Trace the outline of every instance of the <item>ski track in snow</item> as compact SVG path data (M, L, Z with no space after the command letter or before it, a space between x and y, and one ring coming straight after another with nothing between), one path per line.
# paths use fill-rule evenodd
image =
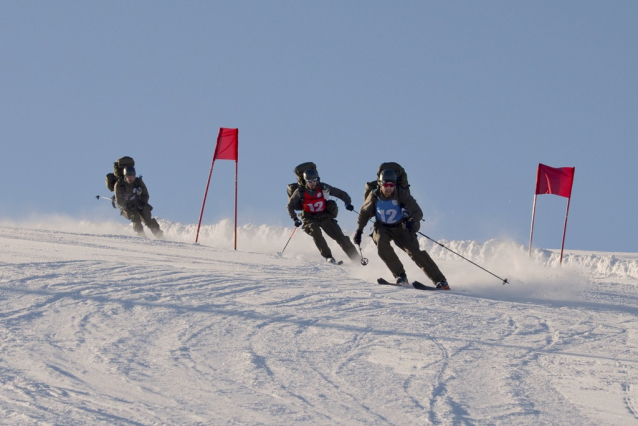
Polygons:
M167 231L168 241L145 240L127 235L73 232L0 226L0 424L131 425L172 424L311 425L601 425L638 424L638 279L633 255L580 253L568 254L563 268L556 267L553 251L536 251L533 262L506 243L447 242L449 246L476 261L503 270L515 278L508 287L443 251L427 246L452 283L451 292L429 292L375 285L374 277L389 275L369 244L363 250L371 265L347 264L339 268L322 262L309 239L296 241L281 258L274 255L286 242L290 230L259 230L252 234L255 252L179 242L179 236ZM422 279L406 259L409 277Z

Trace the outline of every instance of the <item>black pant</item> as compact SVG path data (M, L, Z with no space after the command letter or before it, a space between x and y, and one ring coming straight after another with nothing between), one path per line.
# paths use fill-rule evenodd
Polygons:
M322 230L330 237L335 240L352 261L358 257L357 251L349 237L345 236L343 232L335 219L328 215L324 215L314 217L307 217L310 215L304 215L304 219L303 230L312 237L321 254L325 258L333 257L326 241L322 233Z
M156 235L160 232L160 228L158 223L151 215L152 206L146 204L141 210L134 208L128 208L121 213L128 219L131 220L133 227L134 231L141 235L144 232L142 222L149 228L154 235Z
M373 240L377 246L378 254L391 271L396 278L406 270L389 242L394 242L396 246L408 254L410 257L429 278L432 282L437 283L441 281L446 281L445 277L426 251L420 249L419 243L415 233L404 229L400 226L393 227L380 225L374 229Z

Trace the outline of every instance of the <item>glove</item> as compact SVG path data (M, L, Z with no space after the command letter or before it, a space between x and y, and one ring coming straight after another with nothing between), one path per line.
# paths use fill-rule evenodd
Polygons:
M302 221L298 218L296 218L295 217L294 222L295 227L298 227L302 225Z
M347 209L345 210L352 211L354 210L354 206L351 204L347 204L345 208Z
M402 224L403 228L408 231L413 231L415 227L415 224L414 219L410 218Z
M354 239L354 243L357 245L360 245L362 240L362 235L363 231L358 229L355 233Z

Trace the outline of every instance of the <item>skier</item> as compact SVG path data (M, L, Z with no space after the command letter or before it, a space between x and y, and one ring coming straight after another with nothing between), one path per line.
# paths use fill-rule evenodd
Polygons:
M386 169L379 174L378 188L369 193L359 213L358 220L358 227L354 237L355 244L360 245L364 228L372 216L376 215L373 234L373 240L377 247L378 254L391 271L398 285L409 285L403 264L396 254L390 243L394 242L396 246L408 254L411 258L435 284L437 288L449 290L450 288L445 277L426 251L420 249L416 234L419 229L423 214L421 209L414 198L406 191L397 186L397 173L391 169Z
M336 261L333 256L322 233L322 229L330 237L335 240L351 260L357 259L358 254L349 237L344 235L336 219L337 211L335 202L327 198L334 196L344 201L347 210L351 211L355 208L351 205L351 198L346 192L320 181L316 168L310 168L303 173L303 183L293 192L288 201L287 208L290 216L293 220L296 227L303 225L303 230L312 237L322 256L329 262L334 264ZM302 211L301 216L303 222L297 216L295 210Z
M140 236L144 237L145 233L142 224L142 222L149 228L156 238L161 239L163 234L157 221L151 217L152 206L148 204L149 194L146 186L141 178L137 178L134 166L129 165L124 167L123 174L123 179L118 180L114 187L115 199L121 211L121 215L130 220L131 220L134 231Z

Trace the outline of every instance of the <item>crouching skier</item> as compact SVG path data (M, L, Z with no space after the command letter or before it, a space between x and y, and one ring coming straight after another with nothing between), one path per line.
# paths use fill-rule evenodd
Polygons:
M347 210L351 211L355 208L351 205L351 198L346 192L325 183L320 182L318 174L315 168L310 168L303 173L303 185L299 185L292 194L288 202L287 207L290 216L293 220L296 227L303 225L302 229L312 237L322 256L330 263L336 263L329 247L323 235L322 230L330 237L335 240L352 261L358 259L358 254L349 237L345 236L336 219L337 213L337 204L327 197L334 196L344 201ZM297 217L295 210L302 210L301 216L302 220Z
M399 285L408 285L409 283L404 267L390 243L394 242L397 247L407 253L410 257L438 288L448 290L450 289L445 277L426 251L420 249L416 233L419 229L423 214L421 209L414 198L406 191L397 186L397 173L391 169L386 169L379 174L378 188L369 193L359 213L358 220L358 228L354 237L354 243L360 246L363 230L372 216L376 216L373 235L373 240L377 247L378 253L381 258L388 267ZM405 211L409 212L409 216L405 215Z
M144 237L146 236L142 225L142 222L149 228L156 238L161 239L163 234L157 221L151 217L152 206L148 204L149 196L147 188L142 179L137 177L134 166L128 164L123 171L123 179L118 180L115 186L115 199L121 211L121 215L130 220L134 230L138 235Z

